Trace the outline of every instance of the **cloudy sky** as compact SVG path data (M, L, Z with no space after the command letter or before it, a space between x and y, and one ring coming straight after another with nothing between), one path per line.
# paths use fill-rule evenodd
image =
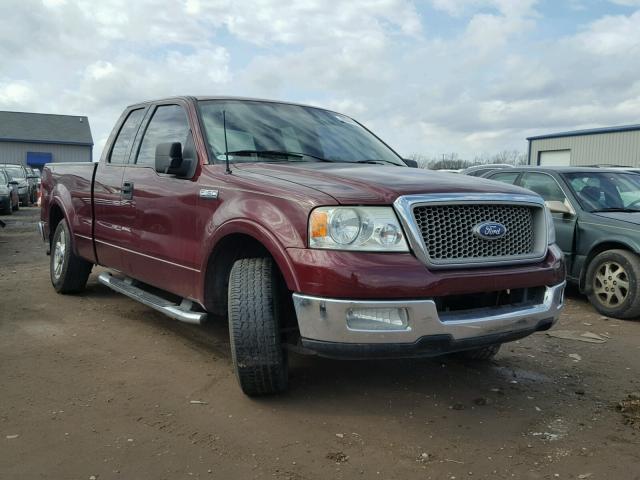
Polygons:
M332 108L360 119L404 155L418 153L431 156L454 151L465 157L507 149L526 150L525 136L586 127L640 123L640 0L183 0L0 0L0 109L86 115L91 122L97 157L113 124L124 106L142 100L179 94L225 94L297 101Z

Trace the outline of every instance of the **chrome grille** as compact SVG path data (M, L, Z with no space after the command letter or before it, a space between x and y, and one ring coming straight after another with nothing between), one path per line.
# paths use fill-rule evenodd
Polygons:
M530 257L535 254L536 245L534 219L535 207L520 205L490 204L449 204L445 205L421 205L413 207L413 213L417 226L421 233L430 263L441 264L463 263L478 260L513 260ZM506 227L506 234L500 239L484 239L474 234L473 228L484 222L498 222Z

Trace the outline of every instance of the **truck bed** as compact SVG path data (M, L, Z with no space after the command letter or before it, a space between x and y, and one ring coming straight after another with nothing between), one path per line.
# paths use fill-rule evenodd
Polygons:
M95 252L93 246L93 217L92 198L93 182L96 169L98 164L93 162L72 162L67 163L45 164L42 177L42 203L41 218L49 225L50 216L62 211L67 219L71 230L74 234L74 246L77 253L88 260L95 262ZM46 238L54 232L44 231ZM73 206L73 208L65 208L65 206Z

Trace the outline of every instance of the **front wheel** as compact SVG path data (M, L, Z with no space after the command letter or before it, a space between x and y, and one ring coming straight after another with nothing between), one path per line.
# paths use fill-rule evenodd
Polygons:
M615 318L628 319L640 316L640 258L635 254L625 250L616 249L606 251L599 254L590 262L586 275L586 281L588 288L588 298L599 313Z
M72 248L70 231L65 220L61 220L58 224L54 234L52 245L52 252L50 258L50 275L52 284L56 291L63 294L79 292L85 288L87 280L93 266L93 264L76 255Z
M233 363L238 381L244 393L253 396L277 393L286 390L288 381L288 372L287 357L282 345L280 329L280 314L277 300L279 283L273 262L270 258L248 258L238 260L234 263L230 275L228 289L228 311L231 349Z

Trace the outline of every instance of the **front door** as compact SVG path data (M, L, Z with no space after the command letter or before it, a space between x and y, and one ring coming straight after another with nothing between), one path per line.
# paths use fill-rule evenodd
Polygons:
M126 265L125 270L133 278L184 297L195 297L200 274L201 247L198 232L204 227L196 225L196 211L199 194L198 182L155 171L155 155L157 144L179 142L183 149L183 157L196 159L188 118L182 105L158 105L151 115L143 135L134 148L138 152L131 155L131 163L126 167L123 182L128 192L127 196L130 207L135 214L132 227L132 245L123 253Z
M575 211L575 209L556 180L550 175L546 173L530 172L526 172L521 178L519 182L521 186L537 193L546 201L558 201L564 203ZM557 244L565 254L568 270L570 273L574 257L574 246L577 215L571 214L553 213Z

